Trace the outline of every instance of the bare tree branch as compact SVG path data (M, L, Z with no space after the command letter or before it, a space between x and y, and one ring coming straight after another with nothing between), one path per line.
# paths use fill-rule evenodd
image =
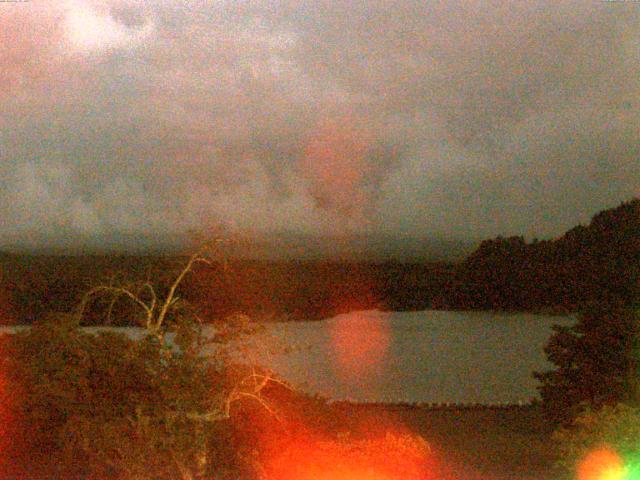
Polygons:
M81 320L87 306L93 297L103 294L110 294L116 296L124 295L130 298L135 303L139 305L145 312L147 317L147 322L153 315L153 311L149 305L148 305L141 299L127 288L111 286L107 285L108 286L97 286L87 292L81 301L78 311L78 318Z
M190 341L193 337L199 353L208 340L202 330L203 321L191 307L178 294L178 290L188 273L192 271L196 263L213 264L213 260L205 255L211 244L193 253L172 281L166 294L162 296L149 278L143 283L135 285L116 285L114 280L108 285L100 285L89 290L83 297L78 309L78 315L81 320L90 302L100 296L109 296L110 301L107 311L107 317L110 321L116 303L120 298L125 297L141 308L145 315L147 334L157 337L162 348L163 361L174 359L175 351L171 349L165 335L168 330L180 332L183 326L190 330L186 332L186 341ZM265 389L273 382L289 388L287 384L276 378L272 371L260 371L253 362L248 374L237 378L229 391L221 390L220 396L190 407L197 411L187 411L178 407L169 407L169 417L162 417L169 422L187 419L196 423L193 427L198 428L203 426L202 422L214 422L229 418L233 404L244 399L255 402L280 421L275 410L264 395ZM235 334L243 334L251 331L252 323L248 317L241 315L236 315L225 320L226 329L220 330L213 336L226 341ZM179 458L171 449L171 455L182 480L191 480L200 476L183 458ZM146 429L149 419L137 411L138 418L126 418L136 429ZM223 239L216 239L214 244L219 244ZM191 349L192 343L185 347ZM225 261L222 267L227 268Z
M201 256L201 250L190 256L188 262L176 278L171 286L168 294L163 303L156 319L153 328L157 331L161 329L168 311L174 301L175 292L186 275L191 269L193 265Z

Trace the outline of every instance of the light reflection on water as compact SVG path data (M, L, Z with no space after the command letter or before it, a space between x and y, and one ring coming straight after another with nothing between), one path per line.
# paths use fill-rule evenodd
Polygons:
M274 336L287 339L288 344L298 347L288 353L272 355L269 360L270 366L293 384L303 386L307 391L336 399L350 399L364 401L479 403L485 404L526 402L537 396L536 383L531 372L551 369L552 365L546 361L543 348L551 334L553 324L570 324L576 320L570 317L547 316L528 314L508 314L485 312L459 312L437 311L384 313L374 311L365 313L372 325L383 322L388 325L389 342L383 362L370 378L362 378L359 382L347 381L335 371L336 355L331 343L331 332L336 322L346 321L342 315L322 322L305 322L293 324L273 324L269 329Z

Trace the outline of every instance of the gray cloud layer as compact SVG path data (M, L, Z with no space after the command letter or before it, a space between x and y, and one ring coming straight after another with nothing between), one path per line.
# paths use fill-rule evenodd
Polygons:
M43 244L56 237L112 235L117 232L157 235L224 223L234 227L314 233L378 232L417 235L485 236L501 234L556 235L601 209L638 194L640 185L640 5L630 2L375 1L365 2L336 1L188 2L126 0L46 2L0 5L0 198L1 238Z

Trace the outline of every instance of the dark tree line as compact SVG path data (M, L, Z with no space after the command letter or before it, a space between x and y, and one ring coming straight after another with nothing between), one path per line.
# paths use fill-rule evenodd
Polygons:
M436 263L296 261L283 262L235 261L223 275L205 265L197 270L185 289L190 301L201 308L203 317L212 319L239 311L258 318L321 319L352 310L376 308L399 311L429 309L472 309L524 311L579 311L590 302L629 303L638 297L640 281L640 199L634 199L615 208L598 213L587 226L577 226L558 239L528 242L519 236L486 240L459 265ZM142 280L150 276L158 280L159 289L166 288L166 280L183 259L176 257L95 256L73 257L0 255L0 315L3 322L28 323L48 312L65 312L77 304L81 295L96 282L104 283L119 278ZM125 312L118 312L114 318L128 318Z
M475 309L580 311L588 303L599 302L629 304L637 298L640 290L640 199L634 199L613 209L603 211L594 216L588 226L577 226L558 239L526 242L523 237L500 237L484 241L459 267L446 295L448 306Z
M199 310L199 316L208 322L240 311L257 320L268 319L312 320L325 318L350 311L376 308L399 311L428 309L434 298L441 297L453 271L451 265L390 262L382 263L313 261L273 262L253 260L249 261L231 261L227 269L200 264L185 282L183 295ZM179 257L93 256L46 256L8 255L0 259L0 323L30 323L50 312L69 312L77 306L83 294L95 284L106 284L127 279L143 283L148 278L155 278L160 292L166 291L172 274L183 259ZM137 312L126 300L114 304L112 318L132 322ZM98 300L85 321L98 324L104 322L105 301Z
M574 326L554 326L554 333L545 347L546 358L557 367L553 370L533 374L540 382L539 389L547 417L555 424L568 424L586 409L599 409L607 405L611 406L621 402L637 405L639 400L640 351L639 347L640 317L634 307L607 303L594 303L584 308Z

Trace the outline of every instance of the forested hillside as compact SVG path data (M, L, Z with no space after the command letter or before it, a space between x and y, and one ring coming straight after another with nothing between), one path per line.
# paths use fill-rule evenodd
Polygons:
M520 236L487 240L459 266L456 277L447 293L448 306L482 309L531 310L546 309L575 310L591 301L618 301L629 304L637 300L640 286L640 199L636 198L612 209L603 211L595 215L588 226L576 226L557 239L527 242Z
M273 261L243 260L231 261L228 267L201 265L186 279L181 294L197 307L205 320L240 311L258 319L318 319L353 310L378 308L399 311L427 309L489 309L519 311L574 311L591 301L635 302L640 290L640 199L634 199L615 208L597 213L587 226L576 226L557 239L527 242L520 236L486 240L460 264L345 261ZM4 323L29 323L49 312L69 311L77 305L85 291L99 283L171 278L184 259L176 256L74 256L14 255L1 255L0 314ZM125 302L115 304L115 311L131 307ZM95 316L92 321L102 323L106 319ZM113 318L132 318L132 313Z
M400 311L430 308L432 298L439 296L452 275L453 267L446 264L386 263L303 261L274 262L256 261L231 261L225 269L220 265L198 265L186 279L179 293L198 309L200 316L207 321L233 313L241 312L259 320L286 319L290 320L319 319L354 310L379 308ZM24 256L4 255L2 259L2 279L0 293L3 323L30 323L48 312L67 312L76 307L87 290L95 285L128 282L134 284L149 278L159 279L161 290L169 288L169 281L183 262L182 257L98 256ZM136 309L123 299L114 305L113 318L135 318ZM89 314L93 323L104 323L106 318ZM105 312L104 305L96 304L92 310Z

